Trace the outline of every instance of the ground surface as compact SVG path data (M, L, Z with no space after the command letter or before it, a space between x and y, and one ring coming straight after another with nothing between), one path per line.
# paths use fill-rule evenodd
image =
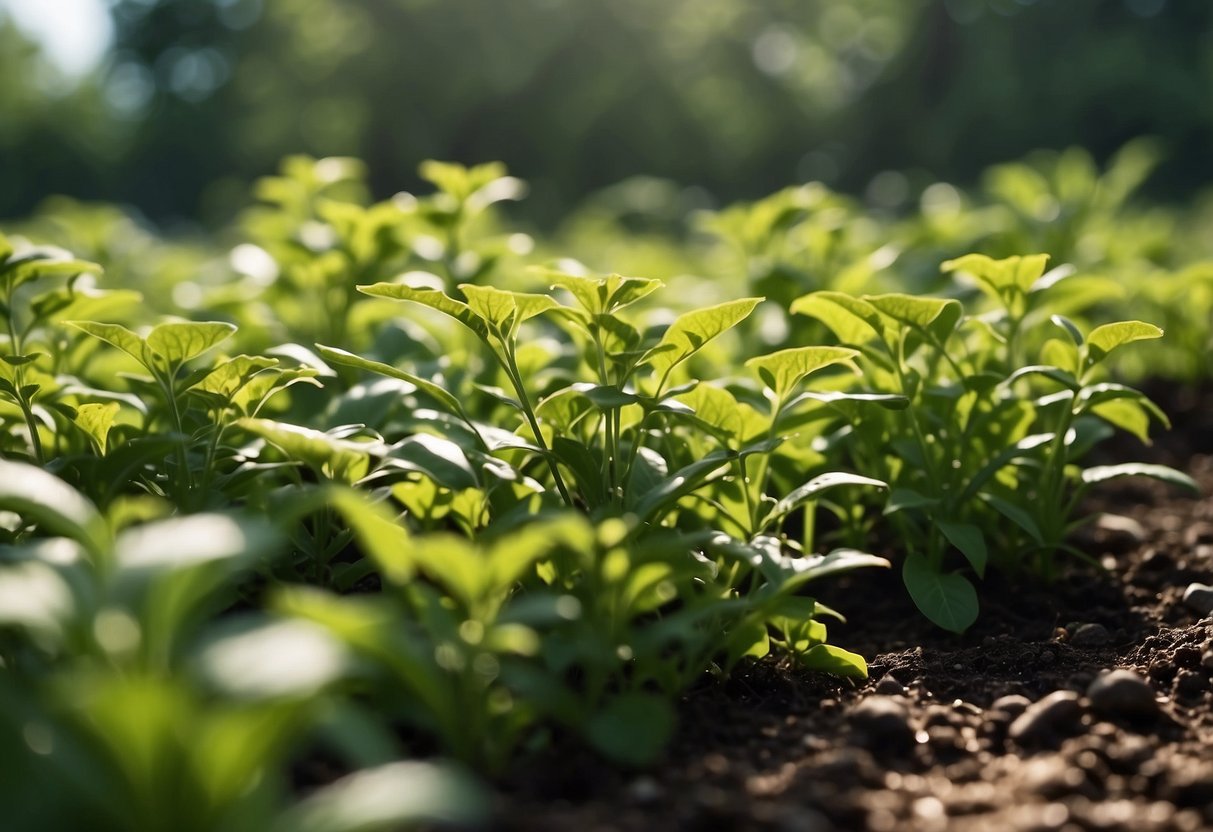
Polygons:
M935 629L914 611L895 571L856 573L821 598L853 613L850 624L831 628L832 641L869 657L871 676L862 686L805 674L770 660L746 669L726 685L706 685L684 697L679 735L662 763L647 772L621 772L579 753L558 751L511 774L499 787L497 827L503 830L776 830L780 832L989 830L1104 831L1213 830L1213 617L1204 617L1182 596L1192 582L1213 584L1213 497L1189 498L1149 483L1119 481L1096 494L1090 508L1128 519L1105 518L1084 531L1075 543L1114 571L1077 567L1053 586L984 584L980 621L962 637ZM1117 450L1117 461L1148 458L1187 470L1213 496L1213 401L1209 395L1164 394L1176 430L1150 450L1128 445ZM1102 678L1117 668L1131 673Z

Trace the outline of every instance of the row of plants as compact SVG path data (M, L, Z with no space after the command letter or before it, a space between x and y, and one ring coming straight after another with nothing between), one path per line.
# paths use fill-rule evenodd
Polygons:
M487 806L466 768L492 775L551 742L582 742L625 766L654 762L674 729L674 700L690 686L773 652L811 670L862 678L864 659L829 640L828 622L843 615L815 598L822 580L856 568L894 566L921 612L943 628L963 632L979 615L975 581L1057 575L1088 488L1114 477L1145 475L1195 489L1183 473L1149 464L1084 465L1092 448L1119 430L1146 440L1163 410L1108 371L1130 344L1163 336L1152 322L1100 319L1103 279L1039 256L959 256L942 264L955 283L935 296L897 290L890 271L842 269L816 286L785 265L800 258L840 266L827 250L870 245L872 229L837 197L812 205L801 188L705 220L743 235L746 281L602 276L501 225L497 206L524 191L500 166L424 165L435 193L369 202L355 161L292 159L259 189L225 268L127 231L83 241L84 258L14 236L0 238L0 310L6 323L0 367L0 678L3 793L24 828L171 829L376 829L432 820L474 822ZM121 222L103 210L97 228Z

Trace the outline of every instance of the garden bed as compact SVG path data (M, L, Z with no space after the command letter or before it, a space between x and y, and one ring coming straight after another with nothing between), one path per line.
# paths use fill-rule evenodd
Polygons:
M513 772L499 788L497 826L513 830L767 829L806 832L834 830L1195 830L1213 827L1213 618L1203 617L1182 599L1189 584L1213 580L1213 500L1179 496L1158 483L1110 482L1092 496L1092 509L1109 515L1080 535L1079 546L1114 571L1076 565L1054 586L985 581L979 622L961 637L934 628L915 610L895 571L863 570L833 584L821 599L846 598L852 621L836 628L836 641L870 658L870 679L861 685L804 672L772 660L751 665L723 685L706 684L683 697L678 736L663 761L649 771L622 772L579 752L558 750ZM1191 473L1207 495L1213 491L1209 396L1166 395L1177 428L1152 449L1130 449ZM1153 695L1144 700L1132 681L1089 697L1090 686L1105 670L1133 670Z

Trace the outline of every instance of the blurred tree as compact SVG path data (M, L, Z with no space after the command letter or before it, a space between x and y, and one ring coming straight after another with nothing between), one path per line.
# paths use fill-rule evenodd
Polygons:
M38 116L16 109L19 137L1 147L5 162L38 172L6 186L0 205L6 214L26 209L52 189L130 200L155 216L229 217L251 178L271 171L285 154L350 155L367 159L378 195L417 185L416 164L428 156L472 163L499 158L534 187L525 208L550 223L589 191L640 173L706 187L724 199L759 196L791 181L819 178L845 189L861 190L882 170L913 167L963 182L989 163L1017 157L1036 147L1084 144L1101 160L1131 136L1152 132L1166 137L1174 189L1190 188L1213 173L1205 149L1213 138L1213 4L1202 0L619 0L110 0L115 22L114 53L80 105L91 116L103 99L107 108L82 135L74 110L34 101ZM23 71L7 73L0 96L22 86Z

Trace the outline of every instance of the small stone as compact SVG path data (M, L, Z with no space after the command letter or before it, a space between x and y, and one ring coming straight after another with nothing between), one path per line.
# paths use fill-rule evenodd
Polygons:
M1213 650L1206 650L1201 657L1200 662L1201 666L1206 669L1213 670Z
M891 674L887 674L875 685L875 693L888 696L905 694L905 687L896 677Z
M908 711L903 704L888 696L871 696L852 709L850 716L851 724L863 744L871 746L911 746L914 741L914 731L910 724Z
M1001 697L993 702L988 711L1003 714L1012 718L1020 716L1032 703L1027 697L1016 694L1012 694Z
M1072 646L1084 648L1095 648L1107 645L1110 640L1109 632L1103 625L1096 623L1084 623L1076 628L1070 636L1069 642Z
M1158 709L1153 690L1145 680L1135 672L1128 670L1114 670L1100 675L1092 682L1087 691L1087 696L1090 701L1092 709L1104 716L1111 717L1146 718L1157 716Z
M664 794L664 790L658 781L652 777L642 776L631 782L627 788L627 795L633 802L644 805L654 803L660 800Z
M1022 745L1046 742L1057 735L1073 733L1073 729L1080 724L1082 709L1078 694L1072 691L1059 690L1052 693L1030 706L1012 723L1008 732L1009 737Z
M1213 613L1213 586L1197 583L1192 583L1186 589L1183 596L1183 602L1190 609L1203 616Z

